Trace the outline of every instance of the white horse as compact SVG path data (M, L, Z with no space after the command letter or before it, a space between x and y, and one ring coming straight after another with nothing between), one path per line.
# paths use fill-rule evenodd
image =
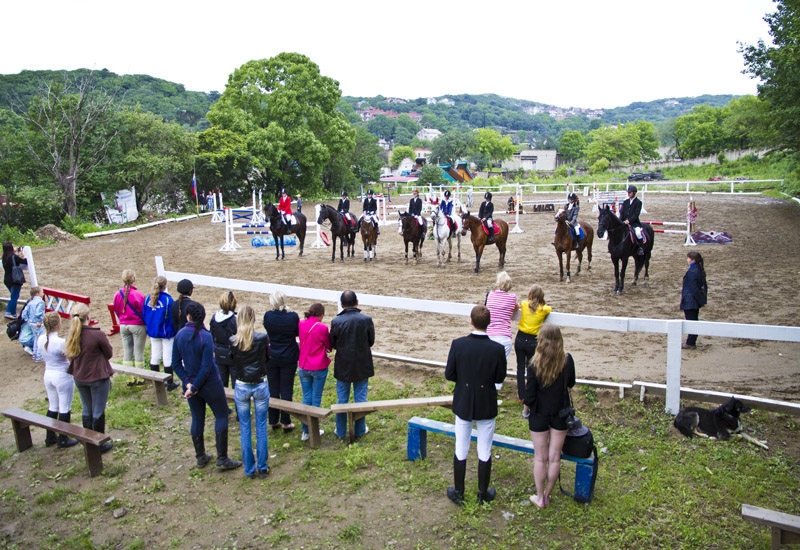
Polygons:
M450 230L445 215L441 213L438 206L433 208L431 218L434 239L436 243L438 266L442 268L444 263L449 263L452 255L452 242ZM460 245L461 235L461 221L459 217L453 217L456 224L456 232L458 255L458 262L461 261ZM448 246L446 261L444 258L445 254L445 240Z

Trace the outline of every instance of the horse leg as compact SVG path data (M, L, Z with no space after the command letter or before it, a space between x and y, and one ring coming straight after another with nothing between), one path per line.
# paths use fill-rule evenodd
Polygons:
M276 260L279 260L280 258L279 239L279 237L277 236L273 236L274 242L275 240L276 254Z
M335 254L337 237L335 233L331 232L333 241L332 244L332 254L331 263L335 263Z
M452 238L448 237L447 240L448 250L446 263L450 263L452 256Z
M483 246L478 246L480 247L475 247L476 259L476 264L474 269L474 273L477 275L479 273L481 256L482 256Z
M408 263L408 241L406 241L405 244L405 260L406 266ZM412 249L413 251L413 247L412 245Z
M457 243L458 259L459 264L461 261L460 243L461 237L460 232L459 232L456 238L457 238Z
M559 282L563 282L564 273L562 255L561 251L557 248L556 249L556 250L559 262L559 274L560 272Z
M628 261L628 257L621 258L621 266L619 279L618 284L618 294L621 295L624 289L624 282Z
M504 268L505 262L505 252L506 254L505 242L503 242L503 245L501 249L500 243L497 243L497 247L499 252L499 266L500 268Z
M572 253L571 249L568 249L564 252L566 252L566 262L567 272L566 283L570 283L571 281L571 259Z

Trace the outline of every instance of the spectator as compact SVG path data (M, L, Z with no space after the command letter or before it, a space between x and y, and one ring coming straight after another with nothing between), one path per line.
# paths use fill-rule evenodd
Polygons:
M328 368L331 361L327 354L331 349L329 329L322 321L325 311L323 304L314 302L304 314L305 319L299 322L299 365L298 376L300 380L302 391L302 401L304 405L320 406L323 392L328 373ZM310 438L307 424L302 424L302 433L301 440L306 441ZM324 430L319 430L320 435L324 434Z
M43 320L45 313L45 304L41 297L41 289L38 287L30 287L30 300L23 309L21 315L24 322L20 331L19 341L22 345L25 352L31 355L36 362L42 362L41 352L38 347L38 341L39 337L44 331L43 324Z
M84 428L105 434L105 410L110 389L113 372L109 361L113 355L113 349L106 335L100 328L88 326L89 318L89 307L82 303L75 303L71 309L71 321L65 349L69 361L68 374L72 374L82 403L82 424ZM109 441L100 446L101 453L105 453L112 449L113 444Z
M12 242L3 242L3 248L2 263L4 271L4 283L10 293L10 297L5 312L5 318L13 320L17 318L17 305L22 285L13 283L12 278L12 269L14 265L27 265L27 259L22 255L15 254L14 248Z
M224 291L220 297L219 303L220 309L215 313L210 322L209 327L214 343L214 355L223 386L228 387L230 379L231 387L235 387L235 377L231 374L230 369L232 362L230 355L230 338L237 333L236 298L232 291Z
M543 289L539 285L533 284L529 290L527 299L520 303L521 316L518 326L518 331L514 346L517 364L517 385L519 401L524 403L525 377L527 367L534 355L537 345L537 336L544 321L553 309L545 301ZM523 417L528 414L527 407L523 407Z
M299 319L298 314L287 307L285 294L281 291L276 291L269 295L272 309L264 314L263 325L269 335L271 351L271 359L267 369L267 375L271 397L292 402L293 396L294 381L299 358L299 348L297 343ZM269 422L273 429L283 428L285 434L290 432L296 427L291 421L289 413L273 408L269 408Z
M144 296L134 285L136 278L134 271L126 268L122 273L122 288L115 294L113 302L115 312L120 322L120 333L123 345L123 365L144 368L144 351L147 334L143 313L144 305ZM144 385L144 380L134 379L127 386L135 386Z
M172 375L172 354L174 339L176 333L170 313L174 300L167 291L167 279L163 276L156 276L151 294L147 295L143 303L143 314L146 330L151 343L149 364L152 371L158 372L160 364L163 360L165 373ZM167 391L172 391L180 386L171 377L166 385Z
M171 309L171 316L176 333L185 326L187 321L186 316L186 312L188 308L194 301L190 298L193 291L193 285L191 281L187 279L183 279L177 283L177 291L179 295L178 299L173 302Z
M368 395L368 379L374 375L374 368L371 350L375 340L374 324L371 317L362 313L358 306L357 294L349 289L342 293L340 300L342 311L332 319L330 332L332 349L336 350L334 365L334 376L337 381L337 403L341 404L349 402L352 387L354 402L366 402ZM347 413L337 413L335 435L343 439L347 430ZM368 432L365 417L355 421L353 429L355 437L361 437Z
M513 286L511 278L506 271L500 271L496 277L496 288L488 293L485 303L491 314L491 320L486 331L490 339L504 346L506 358L510 355L512 346L511 325L511 318L519 306L516 295L509 292Z
M687 255L688 269L683 279L680 309L684 311L685 319L695 321L699 319L699 311L707 302L707 283L702 254L691 250ZM682 346L683 349L696 349L697 334L688 334L685 342Z
M71 421L71 406L75 388L73 376L67 373L69 363L65 351L65 340L58 335L61 325L61 318L57 312L52 311L45 314L43 319L44 333L39 336L38 346L45 363L45 370L43 380L49 403L46 416L68 423ZM65 435L48 430L46 434L45 445L50 446L57 444L57 448L64 448L76 445L78 441Z

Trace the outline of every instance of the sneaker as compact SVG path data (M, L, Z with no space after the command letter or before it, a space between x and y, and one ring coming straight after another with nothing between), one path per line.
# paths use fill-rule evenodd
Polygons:
M304 442L309 440L310 438L310 434L307 432L303 432L301 436L301 441L303 441ZM324 435L324 430L319 430L319 434L320 436Z
M681 347L682 349L686 349L691 350L696 349L696 345L691 345L684 343Z
M7 313L5 313L4 317L7 319L11 320L15 320L17 317L17 316Z
M23 350L28 354L32 356L33 355L33 351L31 347L27 346L23 346Z
M365 426L365 430L364 433L356 437L362 437L368 433L369 431L369 427L367 426Z

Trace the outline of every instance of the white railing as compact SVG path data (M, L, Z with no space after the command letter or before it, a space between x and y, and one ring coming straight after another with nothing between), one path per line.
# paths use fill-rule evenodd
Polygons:
M554 312L548 316L547 321L561 326L615 332L646 332L666 335L667 341L666 386L666 412L676 414L680 407L681 349L684 334L800 343L800 327L742 324L734 323L583 315ZM165 276L168 281L177 282L184 278L192 280L193 285L266 294L279 290L283 291L287 296L339 304L341 291L318 289L171 271L165 271L162 256L155 256L157 275ZM475 304L439 301L373 294L359 293L358 298L360 306L370 306L468 317Z

